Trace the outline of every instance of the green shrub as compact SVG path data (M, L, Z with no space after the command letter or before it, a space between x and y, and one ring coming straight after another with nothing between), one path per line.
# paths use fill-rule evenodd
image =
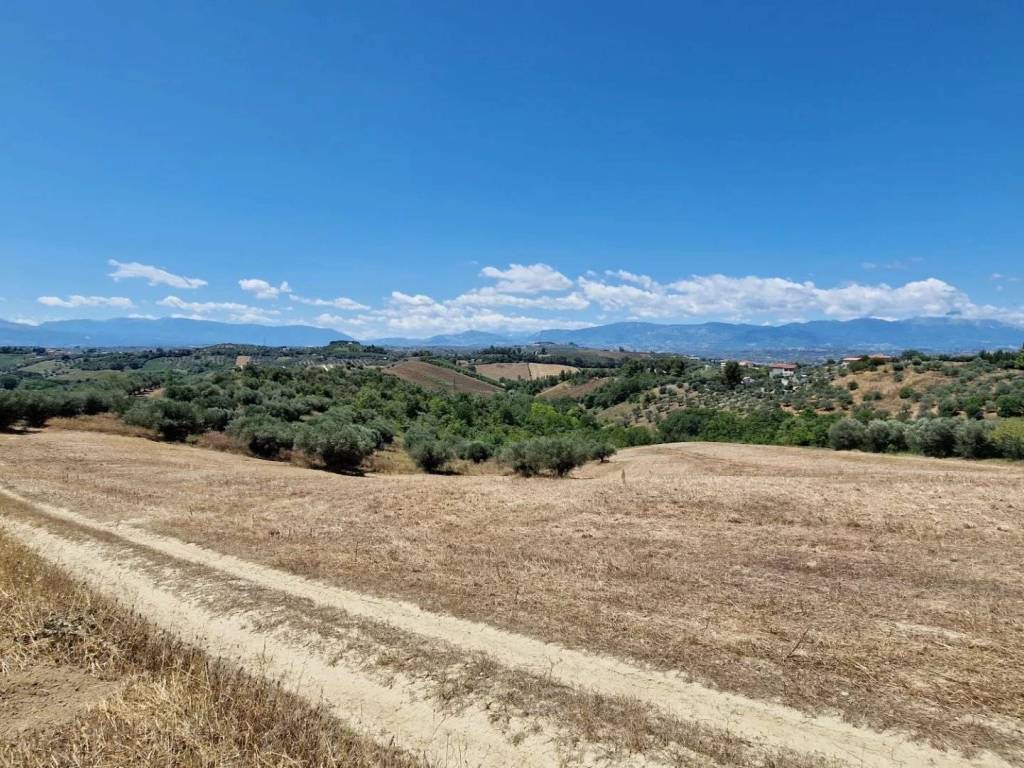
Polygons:
M478 440L471 440L460 443L457 449L457 454L460 459L471 461L474 463L481 463L488 460L494 452L488 444Z
M865 438L865 448L870 451L877 452L898 452L906 449L904 425L900 422L880 419L875 419L868 423Z
M1016 394L1005 394L996 399L997 412L1000 417L1017 417L1024 416L1024 398Z
M907 438L910 449L927 456L943 458L955 455L957 446L957 420L949 418L923 419L913 423L908 427Z
M843 418L835 423L829 430L829 445L836 450L858 450L865 447L867 436L867 428L859 421L849 418Z
M42 428L50 418L59 414L60 404L49 396L40 392L26 392L21 394L21 417L28 427Z
M277 458L284 450L291 450L294 446L296 434L296 427L264 412L250 412L232 421L226 431L243 443L250 452L262 458Z
M596 460L603 463L617 452L614 445L607 441L601 440L593 440L586 446L588 460Z
M335 419L321 419L307 425L299 430L295 440L295 446L319 461L330 471L351 471L357 468L364 459L374 451L378 437L370 430L363 426L345 423Z
M979 459L988 458L997 455L997 450L992 438L993 425L982 421L973 420L960 423L956 428L956 453L960 456L970 459Z
M532 476L544 471L548 471L559 477L563 477L574 468L587 462L589 455L587 446L573 436L542 437L511 444L501 454L501 461L509 466L517 473L526 476Z
M202 424L204 429L208 431L224 431L227 427L233 416L233 411L223 408L207 408L202 411Z
M394 442L395 432L394 425L389 422L382 419L372 419L366 422L364 426L371 430L376 436L376 447L379 449Z
M21 412L16 399L13 395L6 392L0 392L0 430L7 430L19 420L21 416Z
M1007 418L998 420L991 434L991 439L995 447L1001 455L1007 458L1020 460L1024 459L1024 418Z
M700 439L713 415L712 411L705 409L696 409L684 408L673 412L657 426L664 442L682 442Z
M437 438L416 440L412 445L406 447L407 451L419 468L429 473L440 472L451 460L454 454L450 444Z
M516 473L526 477L533 476L540 473L543 468L539 451L535 450L532 441L522 441L506 445L499 454L499 461L508 466Z
M201 432L202 422L195 407L190 403L164 398L152 400L139 400L128 409L123 418L126 423L153 429L164 439L170 441L183 441L191 434Z
M417 465L423 471L431 473L441 471L453 457L454 452L450 443L439 438L437 434L432 430L421 427L413 427L406 432L403 439L404 446L406 451Z

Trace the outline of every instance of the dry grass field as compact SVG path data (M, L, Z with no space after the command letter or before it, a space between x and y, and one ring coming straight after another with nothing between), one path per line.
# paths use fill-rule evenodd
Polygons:
M253 766L332 765L347 768L412 768L418 762L352 734L322 710L311 706L278 688L240 673L172 639L130 612L82 586L0 532L0 765L22 768L54 766L198 768L202 766Z
M538 397L546 399L556 399L563 398L580 399L589 393L594 391L607 382L608 378L602 377L598 377L589 380L581 384L573 384L568 381L561 382L539 393Z
M679 670L711 691L728 692L818 715L832 713L857 726L901 731L936 747L998 753L986 765L1021 764L1024 742L1024 468L1011 465L725 444L686 444L625 450L607 464L586 466L569 479L403 475L346 477L232 455L108 434L50 430L33 434L0 436L0 483L21 495L132 529L183 538L241 558L530 636L667 670Z
M491 394L500 391L499 387L451 369L418 360L409 359L381 369L385 372L428 389L445 389L455 392L462 392L474 394Z
M533 363L522 362L518 363L491 363L476 366L476 372L495 380L505 379L514 380L534 380L559 375L564 372L573 373L578 372L579 369L573 366L547 363Z

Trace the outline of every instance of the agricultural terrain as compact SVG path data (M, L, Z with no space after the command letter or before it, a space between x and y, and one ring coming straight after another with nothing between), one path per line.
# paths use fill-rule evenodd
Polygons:
M384 372L427 389L442 389L451 392L488 395L501 391L498 386L468 375L457 370L414 359L407 359L384 368Z
M303 683L293 689L326 705L352 731L438 764L533 765L1007 766L1024 763L1024 469L1016 464L693 442L626 449L607 462L587 464L565 479L485 475L342 475L129 436L48 429L0 435L0 521L5 531L112 597L127 600L154 622L252 672Z
M549 363L541 363L523 362L521 363L492 363L475 366L476 372L495 380L506 379L519 381L524 380L530 381L567 373L577 373L580 369L573 366Z

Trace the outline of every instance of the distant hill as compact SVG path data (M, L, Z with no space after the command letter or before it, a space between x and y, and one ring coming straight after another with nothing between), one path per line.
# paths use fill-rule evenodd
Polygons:
M63 347L186 347L205 346L222 343L253 344L269 346L323 346L336 340L351 340L348 336L337 331L301 325L283 326L269 326L253 324L239 324L177 318L146 319L142 318L117 318L108 320L71 320L46 322L36 326L0 320L0 345Z
M670 325L638 322L618 323L575 330L545 330L536 335L536 339L585 347L671 352L707 356L753 356L764 355L801 357L863 352L896 352L906 349L917 349L929 352L974 352L982 349L1019 348L1024 342L1024 328L992 320L969 320L957 318L917 318L898 321L859 319L847 321L817 321L772 326L720 323Z
M898 321L860 319L845 321L817 321L771 326L714 322L697 324L661 324L642 322L624 322L573 330L545 330L535 334L505 335L476 331L434 336L423 339L397 338L376 339L373 343L396 348L479 348L543 342L601 349L621 349L713 356L810 358L861 352L895 352L911 348L934 353L974 352L981 349L1018 348L1024 343L1024 328L992 320L969 320L958 318L918 318ZM332 341L352 339L341 332L308 326L270 326L172 318L149 319L123 318L107 320L73 320L48 322L35 326L0 320L0 345L91 347L185 347L232 343L272 346L323 346Z
M400 337L374 339L373 343L382 346L396 348L479 348L491 346L502 346L523 343L529 340L524 337L514 337L479 331L466 331L461 333L440 335L420 339Z

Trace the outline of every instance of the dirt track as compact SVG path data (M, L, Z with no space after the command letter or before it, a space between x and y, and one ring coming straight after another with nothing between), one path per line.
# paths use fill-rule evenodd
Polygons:
M670 754L628 755L614 745L578 739L552 718L499 718L472 696L455 709L443 706L433 694L429 675L375 671L372 653L387 654L379 645L368 656L365 644L349 642L353 633L382 638L367 626L387 627L397 632L390 638L398 651L404 642L437 643L460 654L490 657L497 664L602 696L631 696L678 719L727 728L729 734L757 746L759 754L778 749L821 754L866 766L998 766L1010 764L989 753L968 759L826 717L811 717L790 708L707 689L677 675L651 670L613 658L575 651L484 625L430 612L403 601L385 600L323 584L124 525L103 524L71 511L31 502L5 490L4 527L45 556L62 564L101 590L125 600L159 624L251 669L288 680L303 695L327 701L339 716L362 731L395 743L440 765L498 765L547 766L601 762L689 764L687 754L705 765L713 761L683 749Z

